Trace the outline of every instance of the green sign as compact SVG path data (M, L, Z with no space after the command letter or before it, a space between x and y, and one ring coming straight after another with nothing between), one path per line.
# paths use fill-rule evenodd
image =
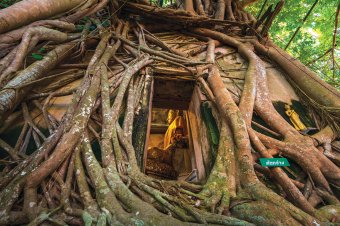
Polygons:
M285 158L260 158L260 162L262 166L267 167L275 167L290 166L290 165L287 159Z

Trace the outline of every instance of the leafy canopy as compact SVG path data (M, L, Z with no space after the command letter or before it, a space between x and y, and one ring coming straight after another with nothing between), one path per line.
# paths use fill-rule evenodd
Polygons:
M339 66L340 50L337 46L334 51L335 59L335 63L333 67L332 55L330 50L332 46L336 12L339 2L336 0L319 0L311 13L305 22L303 24L303 19L316 0L286 0L283 8L274 21L272 26L270 29L270 34L273 41L282 48L285 48L297 28L301 26L300 30L289 46L286 51L312 69L323 79L337 88L340 89L340 73ZM259 11L266 0L260 0L247 8L247 10L254 15L258 15ZM268 0L262 14L270 4L276 4L279 0ZM337 39L339 39L340 30L337 28ZM321 56L321 58L314 62L313 61Z

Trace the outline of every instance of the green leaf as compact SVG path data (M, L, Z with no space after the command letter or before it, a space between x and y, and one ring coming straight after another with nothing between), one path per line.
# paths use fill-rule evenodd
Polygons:
M111 23L110 22L109 20L105 20L102 24L103 27L109 27Z
M40 53L46 52L46 49L42 47L43 48L41 48L37 51Z
M38 60L42 60L43 58L43 56L39 54L35 53L33 53L31 54L34 59Z
M82 31L84 29L84 25L76 25L76 31Z
M89 29L91 31L95 30L97 27L95 25L91 25Z

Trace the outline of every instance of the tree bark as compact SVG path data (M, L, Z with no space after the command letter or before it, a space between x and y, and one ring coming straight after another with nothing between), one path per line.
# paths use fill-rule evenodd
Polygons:
M25 0L11 6L0 11L0 34L8 31L28 24L37 20L45 19L51 17L67 12L71 10L74 10L82 4L84 4L84 2L80 0L74 0L70 1L66 0L57 1L43 0Z
M42 60L34 63L26 69L20 72L17 77L10 81L0 92L0 123L2 123L7 117L20 103L24 99L28 93L32 88L29 83L41 78L50 70L54 68L55 66L72 53L71 48L72 50L73 44L69 43L57 47L46 55Z

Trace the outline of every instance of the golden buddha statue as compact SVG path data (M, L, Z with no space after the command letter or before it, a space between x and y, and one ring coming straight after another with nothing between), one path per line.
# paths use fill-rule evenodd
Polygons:
M293 125L296 130L301 131L305 131L307 128L302 122L300 119L299 115L292 109L290 105L286 104L285 105L285 114L290 117L289 118Z
M181 140L181 138L185 135L184 132L184 121L183 116L179 115L175 117L172 116L172 112L170 111L169 113L170 117L168 117L169 126L165 134L164 139L164 149L166 149L170 146L169 145L173 144L177 141Z
M186 133L185 124L182 112L177 110L169 110L167 121L169 125L166 132L164 136L164 148L162 149L155 147L149 148L147 153L147 157L146 172L151 175L163 177L170 179L176 179L179 174L183 172L190 172L191 168L190 157L187 148L188 142L186 136L185 138Z

